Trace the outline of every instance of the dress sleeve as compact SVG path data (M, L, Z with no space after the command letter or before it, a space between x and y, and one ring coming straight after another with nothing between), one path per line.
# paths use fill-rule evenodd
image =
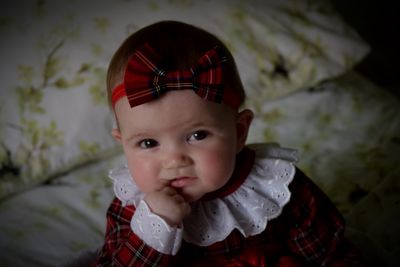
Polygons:
M98 256L95 267L106 266L155 266L170 266L172 257L171 255L161 253L149 246L133 232L130 225L132 216L135 212L135 207L131 205L123 207L120 200L119 201L116 197L111 204L107 212L107 224L104 244Z
M162 218L156 214L152 212L147 204L144 200L141 200L131 220L131 228L135 234L147 244L158 251L162 253L172 255L176 255L181 246L183 230L183 226L181 225L178 227L173 227L169 226L167 222Z
M295 178L289 187L292 193L291 199L289 203L285 208L284 216L289 228L288 246L293 253L301 257L314 266L366 266L362 259L361 255L355 247L344 237L345 223L341 214L327 196L303 173L297 168Z

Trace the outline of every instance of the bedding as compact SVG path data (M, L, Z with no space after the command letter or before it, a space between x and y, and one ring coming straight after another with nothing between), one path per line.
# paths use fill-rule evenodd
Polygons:
M3 176L0 181L0 198L28 189L79 165L96 160L101 156L114 153L117 149L109 133L112 124L112 114L108 111L105 93L105 72L111 55L130 33L148 24L165 19L180 20L203 27L217 35L227 43L237 60L238 67L249 94L256 95L253 100L274 99L304 88L324 79L344 72L349 69L364 56L368 48L353 31L344 24L325 1L308 2L296 1L222 1L97 1L94 8L89 1L31 1L18 6L18 2L1 8L0 36L6 36L2 42L0 52L3 66L1 74L2 86L0 102L0 134L2 141L0 145L0 159Z
M265 104L262 112L257 114L255 123L251 129L249 142L257 142L261 139L268 141L277 141L287 146L299 148L300 157L298 166L313 178L332 199L344 215L348 223L347 234L376 266L396 266L400 236L396 219L399 215L399 180L400 168L398 163L400 124L398 117L400 110L399 100L393 97L355 73L349 73L309 89ZM38 186L0 203L0 252L0 266L58 266L72 262L76 258L96 250L102 242L105 228L105 213L113 194L111 181L107 176L108 170L125 162L121 153L73 170L43 185Z
M230 1L97 1L95 9L86 2L60 1L26 2L22 8L16 4L5 7L0 11L0 34L7 37L1 45L0 54L2 59L0 109L0 266L84 266L102 243L105 226L105 212L113 196L112 184L107 175L109 169L124 163L121 150L109 133L113 124L113 117L107 106L105 95L105 72L112 53L128 34L147 24L164 19L182 20L206 28L222 38L232 50L249 96L246 105L254 110L256 116L250 132L249 143L266 142L278 142L283 146L298 148L300 157L299 166L328 194L345 216L348 226L346 234L359 246L370 261L377 266L398 266L400 232L396 222L399 217L399 166L400 138L399 100L350 69L366 55L369 48L349 26L345 24L326 1L242 1L238 0Z

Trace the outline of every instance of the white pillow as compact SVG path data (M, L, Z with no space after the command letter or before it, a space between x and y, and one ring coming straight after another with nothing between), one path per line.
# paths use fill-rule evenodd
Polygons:
M235 58L249 97L248 103L256 107L262 105L259 100L267 101L285 95L346 71L364 56L369 48L336 15L325 2L301 1L260 1L119 1L96 1L95 5L88 1L63 1L30 2L4 6L0 12L3 21L0 30L3 37L0 52L3 67L0 76L2 83L0 99L0 198L46 180L79 165L114 152L118 147L110 135L113 118L107 106L105 96L105 72L112 54L129 34L144 26L164 19L179 20L199 26L217 35L230 47Z

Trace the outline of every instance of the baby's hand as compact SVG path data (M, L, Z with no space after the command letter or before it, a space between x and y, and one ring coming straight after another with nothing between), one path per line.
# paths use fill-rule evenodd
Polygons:
M178 192L173 188L168 186L156 191L154 191L147 194L144 199L150 208L152 212L158 215L164 219L170 226L175 226L181 223L184 217L190 213L190 206Z

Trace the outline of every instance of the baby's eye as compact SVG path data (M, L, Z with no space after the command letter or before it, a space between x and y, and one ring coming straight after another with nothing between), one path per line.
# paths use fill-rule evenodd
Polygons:
M197 141L202 140L208 137L209 135L208 131L200 130L195 132L189 137L188 141Z
M140 148L144 149L148 149L158 146L158 142L156 140L152 139L145 139L139 142L139 144Z

